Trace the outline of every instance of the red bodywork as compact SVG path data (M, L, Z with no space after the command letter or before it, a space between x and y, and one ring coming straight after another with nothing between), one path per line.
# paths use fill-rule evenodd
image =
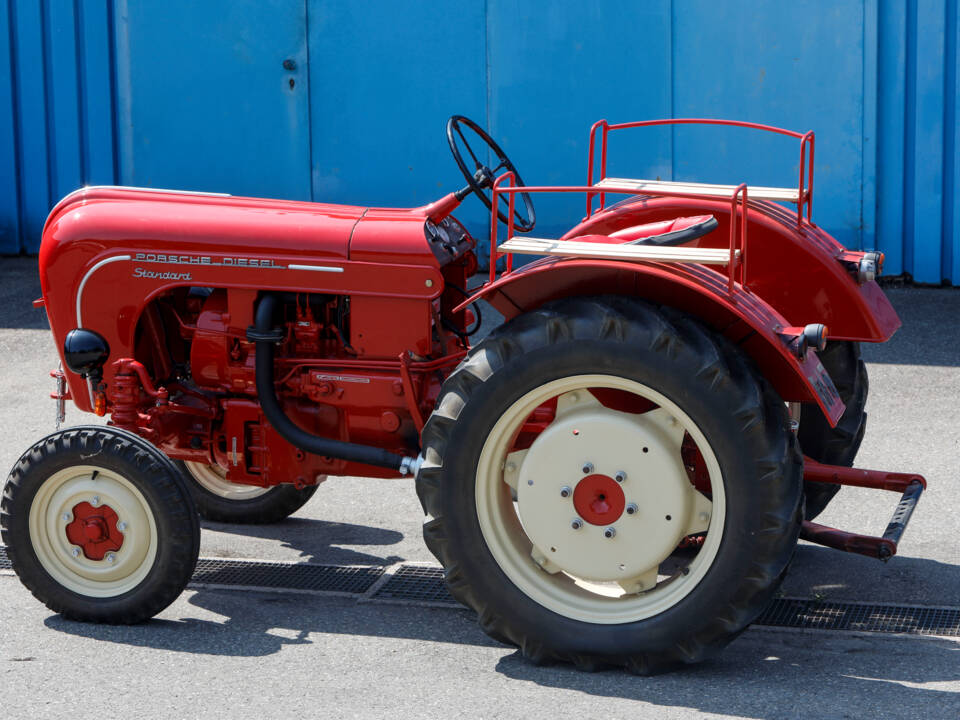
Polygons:
M58 349L71 329L83 326L102 335L111 347L100 388L66 371L69 395L81 410L110 414L112 423L145 436L173 458L220 464L233 482L262 485L290 482L308 485L327 475L396 476L398 472L307 454L292 446L265 421L255 392L254 345L247 337L260 291L287 293L285 337L276 354L277 389L287 415L315 435L380 447L407 456L419 454L419 433L438 396L442 382L468 349L465 331L473 320L464 290L477 265L474 240L449 214L460 202L451 194L422 209L383 209L111 187L82 189L63 199L51 213L44 230L39 262L43 299ZM737 248L741 254L728 272L701 265L550 257L508 273L478 291L509 318L559 297L613 293L639 297L685 310L718 330L746 351L786 401L816 403L833 423L845 409L815 353L796 353L795 342L803 324L826 323L833 338L883 342L900 324L875 282L859 284L849 269L862 253L849 253L809 221L812 187L800 180L805 216L771 202L747 201L748 189L741 185L730 199L634 193L626 202L594 212L564 236L606 235L638 225L692 215L714 215L721 227L690 246ZM511 177L502 176L494 187L494 218L499 197L512 201ZM531 192L585 192L589 199L602 194L589 185L579 188L521 188ZM802 139L812 158L812 133ZM528 436L544 420L531 418ZM496 262L495 222L492 253Z

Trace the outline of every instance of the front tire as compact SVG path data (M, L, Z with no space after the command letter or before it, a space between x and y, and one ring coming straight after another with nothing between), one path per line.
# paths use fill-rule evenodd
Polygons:
M115 427L75 427L46 436L23 454L9 475L0 506L0 528L13 568L25 586L47 607L69 619L116 624L133 624L150 618L175 601L190 579L199 554L200 530L196 512L182 476L167 457L144 439Z
M611 663L645 673L707 658L743 630L766 607L790 559L799 533L802 463L782 401L734 348L684 315L619 298L565 300L516 318L476 346L446 382L423 435L424 458L416 487L428 518L423 529L427 544L443 565L451 594L478 613L481 627L493 637L516 646L533 661L563 660L588 669ZM556 402L548 423L543 412ZM700 459L688 452L691 441Z
M265 487L232 483L227 480L225 471L217 465L177 461L177 465L187 479L190 490L201 517L210 521L240 524L267 524L281 521L304 506L316 492L318 485L312 485L299 489L289 484Z

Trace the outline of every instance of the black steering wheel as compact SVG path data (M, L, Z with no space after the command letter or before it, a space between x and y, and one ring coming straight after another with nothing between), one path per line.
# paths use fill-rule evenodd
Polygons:
M456 193L461 200L471 191L476 194L488 209L492 208L491 194L484 191L491 188L497 176L497 171L502 170L510 171L514 174L516 186L525 186L516 168L496 142L479 126L473 121L463 116L453 115L447 122L447 136L450 149L457 164L469 185ZM519 232L528 232L533 229L536 219L532 200L529 192L518 193L525 207L525 215L521 214L519 204L515 202L514 209L514 229ZM463 134L461 125L466 126L476 134L496 156L499 163L492 169L480 161ZM465 163L457 144L456 137L462 142L473 162L472 169ZM501 222L508 223L508 214L500 208L502 204L498 209L498 216ZM504 197L501 202L509 201L509 197Z

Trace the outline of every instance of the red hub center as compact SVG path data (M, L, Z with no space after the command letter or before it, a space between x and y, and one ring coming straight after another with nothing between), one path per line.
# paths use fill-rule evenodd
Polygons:
M89 502L81 502L73 508L74 520L65 527L66 534L70 543L81 548L85 557L91 560L103 560L107 553L119 550L123 543L123 535L117 527L118 515L108 504L94 507Z
M625 505L625 496L619 484L612 478L606 475L598 474L594 474L584 477L577 485L573 494L574 506L579 516L585 521L594 525L608 525L618 520L624 511Z

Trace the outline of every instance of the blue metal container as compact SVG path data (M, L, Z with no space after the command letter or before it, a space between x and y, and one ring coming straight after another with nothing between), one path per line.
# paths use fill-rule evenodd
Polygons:
M443 123L450 114L463 113L488 126L532 184L577 183L585 181L587 132L592 121L694 116L741 119L818 132L814 219L850 248L877 248L887 253L887 274L909 273L919 282L960 284L958 117L958 0L821 0L775 1L655 0L627 4L504 0L440 3L418 0L357 2L264 0L129 2L125 0L0 0L0 253L36 252L45 215L58 197L83 184L126 184L365 204L406 206L425 203L461 182L444 144ZM794 142L733 129L663 128L635 132L611 142L611 175L732 183L793 184L798 159ZM539 199L540 234L559 233L583 215L579 198ZM476 202L458 213L482 235L486 217Z

